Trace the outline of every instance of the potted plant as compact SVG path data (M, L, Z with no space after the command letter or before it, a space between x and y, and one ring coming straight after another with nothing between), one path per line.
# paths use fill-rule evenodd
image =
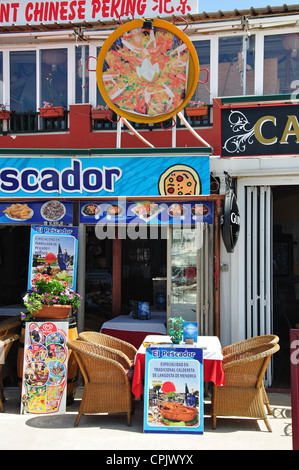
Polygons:
M173 318L169 318L168 321L168 329L169 335L173 344L178 344L182 341L183 335L183 323L184 321L182 317L177 317Z
M69 288L67 282L61 282L51 278L47 275L38 274L32 281L32 288L26 294L24 298L24 305L28 312L26 313L21 312L21 318L26 321L30 320L32 317L37 318L68 318L72 308L73 314L79 308L81 296Z
M190 117L195 116L206 116L208 111L208 107L201 101L189 101L188 106L184 109L186 109L186 115Z
M62 106L55 106L53 105L55 104L44 101L43 103L43 107L39 108L40 116L43 117L47 118L58 117L63 117L64 113L64 107Z
M0 107L0 120L5 120L10 119L10 117L11 111L7 110L5 105L3 104L1 104Z
M112 111L109 107L108 105L98 105L96 109L93 108L93 106L91 111L92 119L94 120L103 120L112 119Z

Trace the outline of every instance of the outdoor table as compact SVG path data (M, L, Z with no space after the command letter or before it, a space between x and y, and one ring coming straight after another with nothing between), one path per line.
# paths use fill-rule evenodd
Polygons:
M155 311L151 313L151 318L147 320L134 319L131 315L120 315L102 324L101 332L128 342L135 346L138 349L143 342L147 335L165 335L167 332L166 325L166 312L157 312Z
M204 382L212 382L218 386L223 386L225 383L225 375L223 369L222 362L223 358L221 345L218 336L198 336L197 342L192 345L188 345L188 347L199 348L203 348L203 378ZM143 393L143 382L145 374L145 359L146 349L143 343L139 348L135 357L134 374L132 384L132 392L136 398L140 397ZM163 344L167 343L172 344L171 340L169 336L149 335L144 340L145 343L161 343ZM184 347L186 343L182 343L178 346ZM155 344L158 348L159 344Z
M0 307L0 321L15 317L21 314L22 310L24 312L26 312L26 308L20 304L12 304L14 305L9 305Z

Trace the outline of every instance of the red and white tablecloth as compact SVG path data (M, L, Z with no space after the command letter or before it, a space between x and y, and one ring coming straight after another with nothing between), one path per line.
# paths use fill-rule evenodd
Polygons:
M150 320L143 320L135 319L130 315L120 315L106 322L102 325L101 332L126 341L134 345L138 349L143 342L147 335L165 335L167 332L165 324L166 322L166 313L162 314L162 313L152 313Z
M197 344L196 342L191 347L203 348L203 378L204 382L213 382L216 386L221 386L225 384L225 376L222 365L223 357L221 351L221 345L218 337L214 336L198 336ZM132 384L132 392L136 398L140 397L143 393L143 382L145 374L145 357L146 349L142 343L138 351L135 358L134 374ZM154 343L171 343L169 336L163 336L163 338L159 335L150 335L145 338L145 342ZM184 346L183 342L180 346ZM155 344L155 346L159 346L159 344Z

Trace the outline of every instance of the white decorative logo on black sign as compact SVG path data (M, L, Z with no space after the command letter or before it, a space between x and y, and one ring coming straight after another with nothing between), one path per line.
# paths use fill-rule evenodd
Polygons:
M246 144L252 144L253 142L254 131L255 127L248 128L250 125L250 123L245 115L240 111L231 111L228 119L231 129L236 134L227 139L224 144L223 147L227 152L231 153L235 153L244 152L246 149Z

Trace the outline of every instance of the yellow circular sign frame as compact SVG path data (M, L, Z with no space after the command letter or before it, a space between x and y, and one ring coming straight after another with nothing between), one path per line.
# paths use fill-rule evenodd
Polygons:
M185 107L192 97L196 89L200 70L198 58L195 48L191 41L184 32L174 25L164 20L156 19L151 19L153 27L164 29L182 40L186 45L190 54L186 95L182 103L178 108L171 112L154 116L144 116L126 111L114 105L114 104L110 99L105 89L102 77L103 64L106 56L110 48L115 42L119 38L125 33L129 31L143 26L145 19L136 19L120 26L109 36L102 46L98 56L96 68L96 75L98 87L102 97L107 104L115 113L124 118L134 122L143 123L155 123L164 121L171 118Z

